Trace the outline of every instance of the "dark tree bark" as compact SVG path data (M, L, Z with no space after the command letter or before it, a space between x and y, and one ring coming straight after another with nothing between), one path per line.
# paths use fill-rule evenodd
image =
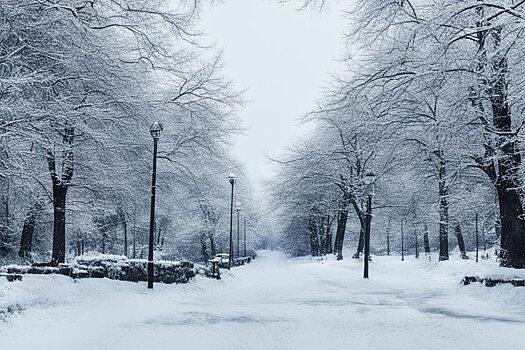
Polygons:
M47 151L47 157L48 167L52 181L54 218L52 253L51 265L55 266L65 262L65 234L66 212L66 196L74 172L73 157L73 150L74 128L70 126L65 126L63 136L63 147L64 145L63 156L62 173L60 177L56 170L56 159L54 153L50 150Z
M201 252L205 263L207 264L207 263L210 258L206 243L206 236L207 236L206 232L201 232L199 235L199 239L201 246Z
M491 75L492 79L489 86L488 93L491 104L493 117L493 127L500 132L498 145L502 154L498 159L498 179L496 183L500 210L501 226L501 239L502 257L501 262L502 266L520 268L525 268L525 225L523 220L524 214L521 199L519 173L522 163L519 147L517 145L517 138L512 131L511 111L508 102L508 65L506 53L501 51L501 42L502 28L498 28L491 31L492 38L496 54L491 57L490 64L493 72L499 72Z
M364 246L365 235L366 223L366 217L365 213L359 205L355 197L354 198L353 196L351 201L359 220L360 224L360 231L358 244L356 253L353 256L353 258L358 259L363 252Z
M364 246L364 242L365 228L361 225L358 242L357 250L353 257L354 258L358 259L363 252Z
M320 234L318 235L319 239L319 245L320 255L324 255L323 256L326 254L325 250L326 244L326 240L325 221L325 217L321 217L320 219L320 223L318 227L318 231Z
M479 168L483 170L494 183L498 197L500 222L501 226L501 265L505 267L525 268L525 228L520 177L519 172L522 166L522 161L518 141L517 132L512 130L512 119L510 107L508 101L508 62L507 58L508 50L502 48L501 42L503 26L499 26L489 29L491 24L484 21L483 7L479 7L477 11L480 17L477 34L479 49L477 69L482 77L479 85L483 88L490 101L492 113L492 121L486 120L481 99L476 98L474 104L479 112L479 118L485 127L486 134L491 136L486 145L485 157L473 157Z
M65 262L65 240L66 198L68 186L61 183L53 184L53 196L54 218L53 243L52 248L52 265L57 265Z
M345 233L346 229L346 225L348 217L348 210L347 205L344 205L343 208L339 211L337 219L337 228L335 241L334 246L334 254L336 254L338 260L343 260L343 254L342 252Z
M425 223L424 230L424 249L425 253L430 253L430 245L429 240L428 227Z
M415 257L418 258L419 258L419 243L418 238L417 231L414 232L415 244Z
M160 224L158 226L156 245L160 247L161 239L162 228Z
M319 241L317 235L318 234L316 220L314 215L311 215L309 219L309 227L308 225L311 250L311 255L314 256L318 256L319 254Z
M439 215L440 219L439 226L439 244L440 248L439 255L439 261L449 260L448 241L449 210L448 198L449 196L449 191L446 182L446 165L443 150L435 150L434 153L437 159L436 163L438 174L439 203Z
M327 220L327 226L325 236L326 236L325 243L325 253L327 254L331 254L333 253L332 240L331 228L333 221L333 219L331 219L330 215L328 215Z
M127 224L126 215L124 211L120 206L118 209L118 214L120 218L123 227L124 239L124 256L128 257L128 243Z
M211 232L209 236L210 244L211 256L213 257L217 254L216 251L216 247L215 240L213 232Z
M35 202L28 212L27 212L22 231L20 247L19 256L24 259L28 258L29 254L31 253L32 249L34 230L36 223L37 218L42 210L42 206L40 202Z
M103 231L102 234L102 239L101 246L102 254L106 254L106 247L107 235L106 231Z
M127 224L125 220L123 224L124 234L124 256L128 257L128 241L127 228Z
M133 248L132 256L134 260L136 257L136 219L134 215L133 224Z
M458 222L455 227L455 234L458 242L458 246L460 250L462 259L468 259L466 252L464 240L460 224Z

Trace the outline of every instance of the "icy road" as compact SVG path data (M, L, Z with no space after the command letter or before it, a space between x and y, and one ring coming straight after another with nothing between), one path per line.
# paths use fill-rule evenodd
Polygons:
M525 288L505 287L488 288L477 285L462 287L458 283L465 269L477 268L473 262L451 261L437 265L424 259L417 261L411 256L403 264L398 257L377 257L371 265L371 280L362 280L362 262L351 259L343 261L307 259L287 259L279 253L264 252L252 264L223 273L222 281L200 278L187 285L156 285L154 291L147 291L146 285L106 280L83 280L76 282L61 276L26 276L22 282L12 283L0 282L0 349L61 350L110 350L240 349L442 349L523 349L525 342Z

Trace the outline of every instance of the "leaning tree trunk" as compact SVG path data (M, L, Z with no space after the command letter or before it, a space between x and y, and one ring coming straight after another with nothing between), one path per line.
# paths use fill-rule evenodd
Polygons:
M463 235L461 229L461 227L459 223L457 223L455 227L455 234L458 242L458 246L460 250L462 259L468 259L468 257L466 253L465 245Z
M357 251L353 256L353 258L358 259L363 252L364 244L365 233L366 221L366 217L365 213L361 208L357 202L356 200L352 200L352 204L358 217L360 224L360 231L358 244Z
M363 223L361 223L361 225L358 242L357 250L355 254L354 253L353 258L358 259L360 258L360 254L362 254L363 253L364 243L365 228Z
M42 208L41 204L39 202L35 202L28 212L25 219L22 231L20 247L19 256L24 259L28 258L29 254L31 253L32 249L34 230L37 218Z
M439 201L439 215L440 219L439 226L439 244L440 248L439 255L439 261L449 260L448 241L449 207L448 201L449 193L446 181L446 164L443 150L437 150L433 152L437 158L437 171L438 179Z
M346 228L346 225L348 217L348 210L346 205L338 212L337 223L337 228L335 241L334 246L334 252L337 256L337 260L343 260L343 245Z

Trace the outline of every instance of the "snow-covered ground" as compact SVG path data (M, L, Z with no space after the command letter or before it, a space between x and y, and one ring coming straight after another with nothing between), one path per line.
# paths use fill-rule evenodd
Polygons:
M22 282L9 283L0 278L0 349L34 350L165 349L353 349L523 349L525 342L525 289L506 285L488 288L479 284L460 286L459 282L467 271L472 274L495 270L493 263L454 260L438 264L423 257L419 260L409 257L402 263L398 257L375 257L371 267L369 280L362 279L362 261L350 259L338 263L330 256L328 260L308 259L287 259L280 253L263 252L252 264L234 269L229 273L223 269L223 279L219 281L199 277L187 285L156 285L153 291L147 290L145 284L93 279L76 281L63 276L25 276Z

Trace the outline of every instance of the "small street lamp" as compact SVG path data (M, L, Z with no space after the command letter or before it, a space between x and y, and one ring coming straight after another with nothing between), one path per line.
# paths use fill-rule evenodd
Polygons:
M239 259L240 255L240 219L241 203L239 202L236 203L237 221L237 256Z
M228 179L231 185L231 200L230 221L230 227L229 248L229 254L228 269L230 270L232 262L233 252L233 227L232 229L233 221L233 209L234 189L234 185L236 181L236 177L232 172L228 177Z
M371 218L372 202L372 198L374 194L375 175L372 171L368 171L365 175L364 180L366 185L367 203L367 208L365 222L365 238L364 242L365 246L364 249L364 278L369 278L369 267L370 245L370 232Z
M158 122L154 122L149 129L154 141L153 160L152 182L151 191L150 221L149 245L147 271L148 269L148 289L152 289L153 287L154 270L153 255L154 238L155 226L155 208L156 186L156 178L157 156L157 148L158 140L163 129L162 124Z

